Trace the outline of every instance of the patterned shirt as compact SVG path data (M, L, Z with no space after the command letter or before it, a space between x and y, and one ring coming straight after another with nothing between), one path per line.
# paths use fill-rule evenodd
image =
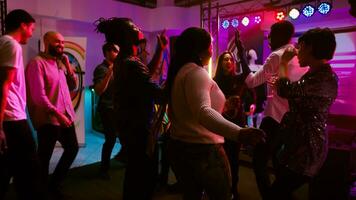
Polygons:
M293 83L289 80L285 78L277 80L277 87L278 95L289 100L290 111L285 114L281 123L281 130L283 147L279 155L280 162L290 169L298 173L309 176L314 176L318 171L324 162L328 151L328 145L326 129L326 123L330 107L336 98L338 90L338 78L328 64L320 67L318 71L311 72L309 71L298 81Z

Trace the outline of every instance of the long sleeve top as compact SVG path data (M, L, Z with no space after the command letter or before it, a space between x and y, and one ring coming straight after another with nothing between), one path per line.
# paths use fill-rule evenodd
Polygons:
M151 128L151 125L154 114L154 103L158 103L162 98L162 91L160 87L151 80L151 74L148 66L142 63L138 57L129 57L124 59L119 63L115 63L114 68L114 82L115 86L114 91L114 106L117 122L120 129L126 126L140 126L147 129Z
M290 111L286 113L281 122L282 143L284 144L279 156L280 162L295 172L310 176L314 176L319 170L326 158L328 147L326 128L326 122L330 107L336 98L338 90L338 80L337 76L332 70L330 65L322 65L319 71L311 72L307 72L298 82L292 82L285 78L277 80L277 88L279 96L288 100L290 107Z
M267 101L265 110L263 115L271 117L278 122L280 122L283 116L288 110L288 101L280 97L277 93L275 87L268 82L272 77L278 77L279 73L279 69L282 55L287 47L291 46L288 44L272 52L267 58L262 68L260 68L256 73L250 73L247 77L245 81L248 87L253 88L267 82ZM300 68L298 61L295 56L288 64L288 73L290 76L290 80L294 82L295 81L299 80L302 75L305 74L308 69L306 68Z
M207 71L203 68L193 63L188 63L181 68L176 77L172 88L171 99L170 118L172 123L171 128L171 137L174 139L191 143L202 143L207 144L224 143L224 137L232 139L237 136L240 127L225 119L221 114L223 110L225 101L224 95L215 82L209 76Z
M28 99L28 108L31 120L36 129L45 124L61 125L60 124L56 116L52 114L54 110L64 114L74 123L75 117L75 112L71 101L70 90L73 90L77 88L77 76L74 74L70 74L66 73L65 68L62 64L53 59L48 58L43 54L41 53L31 60L28 64L25 71Z

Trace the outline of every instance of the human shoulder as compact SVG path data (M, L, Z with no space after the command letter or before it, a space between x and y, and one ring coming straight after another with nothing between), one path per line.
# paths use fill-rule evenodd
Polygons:
M181 70L185 71L187 75L186 74L186 79L190 80L194 80L195 82L199 82L202 84L211 83L212 81L212 80L209 75L206 69L193 63L189 63L184 66L183 67Z
M94 72L95 73L106 72L108 70L108 66L104 60L103 62L96 66Z
M18 49L22 49L21 45L14 39L10 36L9 35L5 35L1 37L0 38L0 44L2 51L5 48L14 50Z

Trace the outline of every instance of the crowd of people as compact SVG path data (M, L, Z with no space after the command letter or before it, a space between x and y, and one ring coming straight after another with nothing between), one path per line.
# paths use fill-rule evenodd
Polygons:
M100 18L95 23L96 31L104 35L106 42L101 48L105 60L94 69L94 89L99 98L98 110L104 129L105 140L102 150L100 173L103 178L110 179L108 172L113 148L118 137L122 148L117 156L125 165L123 185L123 200L152 200L158 178L157 159L154 153L156 136L151 128L157 125L157 115L167 111L170 125L164 154L179 183L184 200L200 200L204 196L211 200L240 200L238 188L239 175L239 155L241 147L252 148L253 167L259 192L263 200L292 199L293 192L316 175L324 162L328 151L325 126L329 108L337 97L338 79L328 62L332 59L336 46L335 36L329 28L314 28L301 35L296 46L290 44L295 29L290 21L280 21L272 25L268 37L271 53L262 66L255 66L256 53L252 49L247 53L237 31L234 39L238 54L226 51L219 56L214 78L210 77L206 68L212 56L212 37L205 29L194 27L187 28L177 38L172 50L167 79L162 86L153 80L159 75L164 50L168 48L168 39L164 31L157 36L157 46L151 61L147 60L148 53L145 48L147 40L142 32L130 18ZM6 17L6 34L0 38L0 200L5 196L11 176L19 199L64 199L61 186L78 152L78 144L74 126L75 114L69 92L77 88L77 76L64 52L64 38L59 32L49 31L43 35L44 49L24 67L21 44L26 44L35 28L35 19L24 10L18 9L10 12ZM62 146L64 151L53 173L49 178L49 162L57 140ZM264 110L264 116L259 126L253 127L247 123L248 116L254 116L257 108L259 114ZM256 92L256 87L267 87L266 106ZM269 160L273 161L275 179L272 183L266 166ZM37 132L37 145L28 122L26 108L34 128ZM160 112L155 111L155 105L161 105Z

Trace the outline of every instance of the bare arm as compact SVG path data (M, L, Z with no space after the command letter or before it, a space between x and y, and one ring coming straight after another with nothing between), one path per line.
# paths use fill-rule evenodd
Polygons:
M146 66L149 68L150 74L154 74L157 70L158 67L160 67L160 64L162 60L163 56L163 51L167 48L168 44L168 39L166 35L165 34L165 29L161 34L157 35L157 45L155 53L152 59L148 65Z
M1 89L0 94L0 154L7 148L6 145L6 139L5 134L3 130L4 113L7 102L6 99L7 99L9 86L12 83L17 70L16 68L10 67L0 67L0 85Z

